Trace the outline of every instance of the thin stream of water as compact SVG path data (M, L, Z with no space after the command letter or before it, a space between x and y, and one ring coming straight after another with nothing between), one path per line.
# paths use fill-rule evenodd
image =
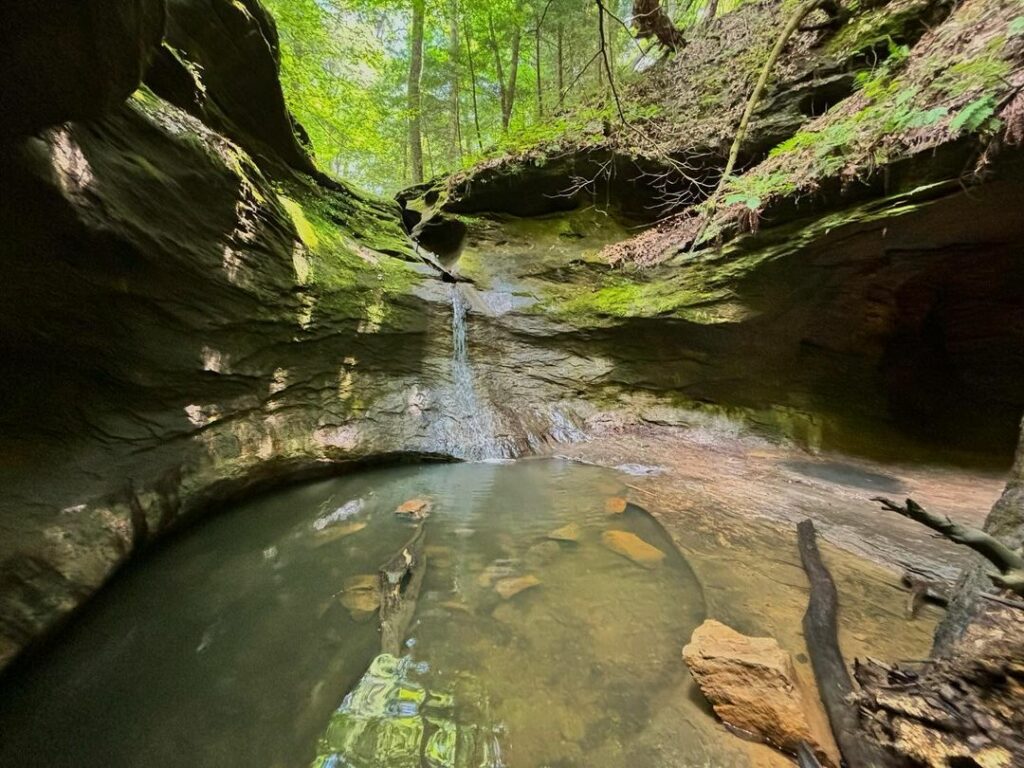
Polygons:
M459 286L456 282L450 286L452 313L452 339L453 351L451 365L454 399L454 410L459 422L457 445L451 453L473 460L503 458L507 456L495 434L494 421L489 407L482 406L477 393L473 369L470 361L468 338L468 323L469 305Z

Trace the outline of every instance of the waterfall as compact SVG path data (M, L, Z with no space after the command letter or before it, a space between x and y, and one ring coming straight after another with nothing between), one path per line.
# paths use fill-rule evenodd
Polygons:
M469 357L467 323L469 306L458 285L453 283L450 287L452 311L452 351L451 371L453 386L453 414L457 422L454 453L473 459L502 458L505 454L496 438L492 415L486 404L482 407L477 394L473 372Z

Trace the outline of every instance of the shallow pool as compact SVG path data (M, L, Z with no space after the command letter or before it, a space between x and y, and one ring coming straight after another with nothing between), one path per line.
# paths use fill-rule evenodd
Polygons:
M679 651L706 613L699 583L656 521L624 500L627 477L611 470L555 460L418 466L374 470L288 489L238 505L173 540L120 575L51 647L20 665L0 683L0 764L32 766L482 766L590 766L739 765L717 744L702 702L691 700ZM415 600L415 613L398 653L383 653L377 613L377 571L407 543L421 525L424 578ZM402 506L425 516L395 513Z

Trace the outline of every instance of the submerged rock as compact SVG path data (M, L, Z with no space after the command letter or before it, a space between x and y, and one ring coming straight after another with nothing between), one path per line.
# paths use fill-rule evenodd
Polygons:
M532 546L527 550L523 558L525 563L530 567L535 568L543 566L549 563L560 554L561 548L557 540L547 539Z
M533 575L526 575L524 576L502 579L495 583L494 589L502 598L507 600L522 592L537 586L541 585L541 580Z
M623 556L644 567L652 568L660 564L665 558L665 553L634 534L619 530L605 531L602 537L602 543L609 549Z
M623 514L627 507L627 500L622 497L616 496L606 499L605 504L605 510L607 514L614 515Z
M547 538L555 541L578 542L582 533L581 527L577 523L572 522L553 531L548 534Z
M315 535L315 541L318 546L341 539L356 533L366 528L368 524L364 521L351 521L349 522L335 525L319 531Z
M699 687L721 719L729 725L748 732L789 753L796 754L800 742L807 742L825 766L839 766L839 756L815 693L804 688L796 673L791 656L772 638L748 637L717 621L709 619L694 631L689 644L684 647L682 655Z
M322 531L330 526L341 522L356 515L363 509L364 503L362 499L353 499L338 508L333 512L318 518L313 524L314 529L318 531Z

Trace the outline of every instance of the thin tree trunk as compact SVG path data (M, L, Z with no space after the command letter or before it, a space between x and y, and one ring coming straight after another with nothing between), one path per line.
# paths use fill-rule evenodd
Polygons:
M467 57L469 67L471 82L471 90L473 113L474 125L479 148L482 153L483 150L482 136L480 126L479 114L477 96L477 83L472 44L472 26L465 23L464 28L466 41Z
M564 61L563 40L564 30L563 25L560 21L557 27L557 81L559 97L559 109L562 109L564 98L563 94L564 88Z
M423 47L425 0L412 0L412 20L410 36L410 62L407 93L408 97L410 162L413 183L418 184L424 182L421 109L421 83L423 59Z
M463 145L461 127L460 104L460 68L459 16L459 0L451 0L450 9L449 51L451 72L450 77L450 105L452 128L451 164L453 168L461 165L463 153Z
M502 62L492 14L488 14L488 22L490 41L495 63L495 67L499 89L499 95L502 119L502 128L507 131L507 125L505 121L507 98L507 92Z
M542 118L544 110L543 105L541 62L541 27L543 20L541 17L536 17L535 36L535 56L536 86L537 110L538 120Z
M521 31L517 23L512 42L511 62L509 69L509 81L506 91L507 95L506 110L503 116L503 129L507 132L510 123L514 105L516 91L518 68L520 55Z

